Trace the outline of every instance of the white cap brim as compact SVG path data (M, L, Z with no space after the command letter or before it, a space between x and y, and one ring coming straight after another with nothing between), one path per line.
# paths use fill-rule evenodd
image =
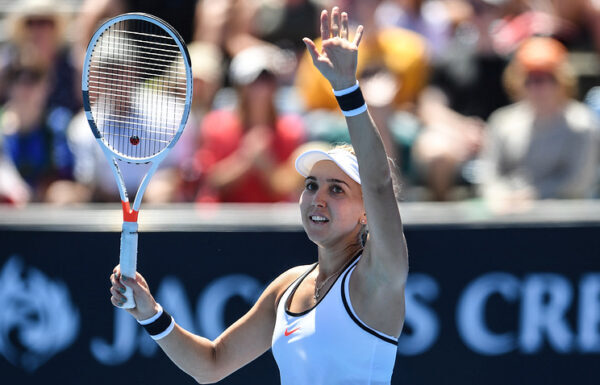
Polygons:
M309 176L310 172L316 163L323 160L333 161L338 167L352 179L361 185L357 158L349 152L345 150L334 150L327 152L320 150L310 150L301 154L296 160L295 165L296 169L302 176L307 177Z

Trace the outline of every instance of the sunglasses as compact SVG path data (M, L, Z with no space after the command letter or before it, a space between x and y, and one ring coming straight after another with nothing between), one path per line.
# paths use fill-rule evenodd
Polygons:
M50 18L29 18L25 20L25 26L29 28L55 27L55 20Z
M557 84L557 79L553 74L545 72L532 72L527 75L525 81L525 85L527 86L547 84Z

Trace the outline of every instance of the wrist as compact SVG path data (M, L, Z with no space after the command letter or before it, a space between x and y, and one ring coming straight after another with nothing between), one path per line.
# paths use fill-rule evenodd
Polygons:
M351 78L353 79L338 80L340 81L332 82L330 83L334 91L340 91L349 88L353 86L357 83L357 79L355 78Z
M344 116L349 117L356 116L363 113L367 110L367 106L359 86L359 82L355 81L354 85L340 90L333 90L333 92Z
M156 318L161 315L159 313L163 311L161 305L155 302L153 307L149 310L144 312L138 312L137 316L135 317L138 322L142 322L147 321L151 319Z
M165 311L158 303L157 305L159 310L156 314L149 318L137 321L147 331L151 338L155 340L159 340L167 336L173 329L175 325L175 322L172 316Z

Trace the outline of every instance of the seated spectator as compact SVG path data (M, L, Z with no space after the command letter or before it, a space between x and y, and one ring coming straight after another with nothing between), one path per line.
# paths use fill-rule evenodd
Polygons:
M22 65L29 67L35 67L47 73L48 90L45 105L49 112L55 114L63 120L69 120L73 114L80 108L81 100L80 82L77 78L70 48L65 40L65 30L70 17L68 9L62 0L26 0L21 2L17 2L9 14L8 20L9 30L9 40L0 52L0 103L4 103L7 98L6 92L7 87L3 86L7 81L11 71L14 67Z
M426 39L430 56L434 58L438 56L446 50L450 35L451 25L449 5L440 0L384 0L377 8L375 16L380 24L385 25L395 26L410 30L420 34Z
M195 41L187 46L192 64L193 86L192 104L186 127L176 146L163 162L151 181L145 196L146 201L157 203L162 202L194 201L201 175L198 168L194 166L194 154L200 141L200 129L204 118L212 109L215 97L223 82L223 58L220 50L215 45L205 42Z
M437 56L432 66L430 83L420 96L418 106L418 115L423 126L412 148L413 176L417 184L423 184L427 188L426 199L437 201L444 201L465 198L474 194L472 186L473 179L468 172L479 154L482 141L484 122L494 110L511 103L502 86L501 77L508 61L502 53L498 52L494 34L494 27L505 17L512 12L508 1L473 0L465 1L461 0L452 3L453 12L462 14L457 23L446 50ZM463 9L459 13L456 8Z
M299 115L281 115L276 108L274 97L278 87L278 76L284 72L287 66L279 50L273 46L261 45L245 49L236 55L231 62L229 76L237 90L237 102L234 109L221 109L213 111L206 115L201 125L200 138L200 145L195 155L195 163L202 176L200 188L196 200L200 202L270 202L297 200L300 188L282 190L274 177L278 168L287 165L289 158L297 147L305 141L304 123Z
M482 158L484 162L482 193L497 210L513 209L532 199L551 199L590 198L596 182L598 159L598 119L590 108L573 99L576 80L567 61L567 52L562 44L551 38L534 37L524 42L505 71L504 82L507 89L517 102L494 112L488 121L489 129Z
M7 20L9 39L0 52L0 102L3 106L1 129L4 137L6 154L32 189L31 200L36 201L67 202L80 193L72 182L72 156L66 142L66 128L73 115L80 107L80 83L76 75L70 48L66 41L65 34L71 10L63 0L27 0L15 3L9 10Z
M68 147L65 134L67 121L61 120L57 116L50 114L46 106L47 96L50 88L49 75L41 69L26 67L13 68L10 77L13 82L9 85L8 100L0 109L0 128L5 154L15 166L21 177L32 189L32 201L45 201L52 200L48 193L52 184L60 180L71 180L73 162L72 155Z
M99 24L109 18L115 17L120 14L131 12L138 12L151 14L164 20L172 26L182 37L187 44L193 41L199 25L196 19L197 6L205 2L201 0L180 0L174 1L152 0L80 0L79 14L76 22L78 31L76 45L77 55L81 56L82 63L86 47Z
M28 185L21 177L18 171L13 164L11 159L4 154L2 137L0 134L0 203L5 204L12 204L18 206L26 204L31 199L31 191Z

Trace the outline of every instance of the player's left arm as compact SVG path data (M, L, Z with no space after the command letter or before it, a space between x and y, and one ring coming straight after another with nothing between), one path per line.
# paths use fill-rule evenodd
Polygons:
M399 208L395 197L390 167L380 134L368 111L354 116L347 116L346 119L352 143L358 159L363 196L369 231L369 236L364 253L366 268L380 280L403 290L408 272L408 255ZM324 41L320 52L310 39L304 40L315 65L331 84L334 90L343 90L356 84L356 68L358 49L363 32L362 25L357 28L356 35L352 41L348 40L348 16L336 7L331 11L331 24L326 10L321 15L321 34Z

